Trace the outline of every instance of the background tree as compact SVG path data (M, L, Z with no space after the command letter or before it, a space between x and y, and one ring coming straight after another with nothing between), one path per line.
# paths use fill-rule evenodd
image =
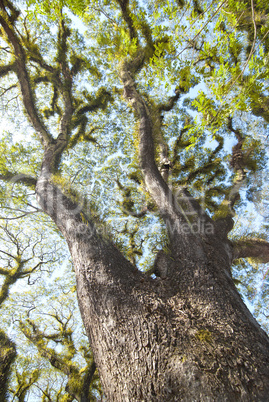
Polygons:
M111 3L92 1L87 8L82 2L66 5L79 15L84 11L88 42L73 28L62 3L54 2L55 16L48 16L49 3L28 3L28 8L21 6L21 13L10 1L1 1L2 50L3 60L0 71L3 82L3 97L9 101L16 97L33 127L17 143L8 132L1 145L2 151L0 180L16 183L13 194L18 200L5 201L5 209L19 202L26 214L40 207L51 218L69 246L76 273L78 299L83 320L93 351L105 392L109 400L245 400L266 400L269 389L269 349L268 338L243 304L232 278L231 267L233 261L247 257L267 263L269 246L264 235L232 241L228 238L236 213L242 212L245 187L249 200L253 191L252 183L266 166L267 156L260 134L265 134L266 128L260 116L265 119L268 70L266 61L267 13L263 3L224 1L216 6L215 2L150 1L146 4L118 0ZM39 207L35 203L26 188L35 189ZM35 335L24 327L25 332L33 342ZM43 344L47 333L38 329ZM262 12L262 25L256 23L258 14ZM248 29L250 22L253 27L253 40Z
M1 379L2 389L1 400L9 400L8 395L14 400L24 401L33 398L38 398L45 401L54 400L62 401L67 400L95 400L102 392L90 349L83 333L78 315L78 309L75 299L75 284L73 275L69 272L67 280L62 279L63 272L62 261L58 252L45 242L41 233L45 230L40 227L30 229L35 232L28 237L26 225L23 233L15 223L11 224L11 214L8 223L0 228L1 246L1 260L7 267L0 270L2 280L1 293L1 328L6 330L17 345L16 349L14 342L9 341L5 333L1 330ZM25 336L34 346L27 344ZM17 358L11 368L10 366L14 361L17 349ZM11 232L10 225L15 233Z
M0 226L1 250L0 249L1 258L1 262L5 262L6 267L0 267L0 274L3 279L0 290L0 307L2 310L2 305L8 298L11 287L18 281L23 278L28 278L41 266L49 261L43 260L44 254L41 258L35 255L35 250L37 243L31 245L26 240L23 245L21 243L19 239L19 233L13 234L10 230L7 223L5 226ZM7 393L11 375L11 364L13 363L16 356L16 348L15 343L8 338L4 331L1 331L1 360L0 364L1 370L1 400L7 400ZM27 253L29 248L31 248L32 254L30 258L23 259L23 254ZM28 386L20 387L21 393L20 401L27 390ZM32 380L36 379L36 375L34 375ZM31 379L27 384L31 385ZM12 253L14 249L15 253L13 255Z
M1 386L0 397L2 401L6 401L7 392L7 388L12 364L15 358L16 354L16 348L14 344L6 335L2 330L0 333L0 348L1 346L0 353L0 388Z

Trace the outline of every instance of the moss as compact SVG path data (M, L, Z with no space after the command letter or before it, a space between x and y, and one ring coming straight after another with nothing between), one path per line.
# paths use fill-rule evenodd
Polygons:
M231 214L231 210L230 201L228 200L224 200L220 206L218 211L214 214L213 219L215 220L223 218L225 218L229 215Z
M68 384L67 388L70 393L73 394L79 394L81 393L81 389L82 385L81 377L77 375L72 375L74 376L69 377Z
M204 342L211 343L212 341L212 336L210 331L206 329L207 330L202 329L202 330L197 331L195 335L197 339L198 339L202 342Z
M15 359L16 355L16 347L14 343L9 339L3 331L0 331L0 401L6 401L7 393L11 372L11 366Z

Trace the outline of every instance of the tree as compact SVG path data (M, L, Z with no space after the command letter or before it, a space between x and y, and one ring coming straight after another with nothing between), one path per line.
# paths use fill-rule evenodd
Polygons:
M8 297L11 286L21 279L29 277L34 272L41 266L48 263L48 261L43 261L43 254L38 262L34 261L37 257L35 254L35 248L36 244L31 245L32 252L32 256L26 259L22 258L24 253L29 247L26 241L23 247L19 240L19 232L15 235L10 231L7 223L4 227L0 226L0 236L2 243L0 252L2 259L6 264L6 268L0 267L0 274L4 279L1 285L0 292L0 309ZM4 331L1 329L0 336L1 351L0 360L0 387L1 391L0 395L1 401L7 401L7 393L11 375L11 366L15 359L17 352L15 343L8 338ZM16 253L13 256L11 249L11 244L15 249ZM27 387L23 387L23 392L27 392ZM10 245L6 250L6 243ZM25 267L28 263L32 267ZM3 320L2 322L2 328L3 330ZM32 377L36 379L36 375Z
M54 280L54 285L46 283L45 290L40 284L34 288L39 290L40 294L34 295L34 291L23 294L14 294L6 307L5 315L12 315L12 339L15 339L17 345L17 357L14 364L8 390L9 397L14 401L21 400L68 401L99 400L102 393L98 376L91 351L88 344L86 335L81 329L77 306L74 302L75 295L73 290L68 289L64 280ZM23 310L28 308L27 315L23 316ZM54 289L54 294L50 294L52 285ZM42 303L45 292L48 296ZM62 294L57 292L62 286ZM16 306L14 306L14 297L16 301Z
M0 354L0 397L2 401L5 401L6 399L8 380L10 373L10 369L16 355L16 348L14 344L6 335L2 330L0 333L0 346L1 344Z
M67 242L76 272L78 303L106 396L110 401L137 400L159 401L186 400L266 401L269 390L269 339L243 303L232 278L231 264L241 258L253 258L267 264L269 244L264 237L231 241L228 236L232 229L234 217L243 209L243 185L252 193L251 182L268 163L261 139L254 132L264 130L262 118L266 121L268 69L266 59L268 6L264 3L224 1L213 11L214 2L149 1L147 5L135 1L91 2L88 8L81 2L65 5L79 16L83 10L91 41L87 44L75 30L61 2L53 2L56 18L49 16L47 1L37 5L32 1L20 11L8 0L0 0L0 23L3 61L0 68L0 74L4 87L2 95L9 103L19 90L24 111L33 128L21 142L7 144L8 132L2 144L0 180L15 183L14 193L27 214L34 204L25 188L35 189L39 206L53 221ZM117 150L122 162L110 166L109 182L91 187L108 169L107 153ZM109 204L99 194L116 191L121 200L120 212L112 196ZM145 273L137 267L148 264L148 250L154 251L155 242L155 260ZM151 235L144 227L154 224L160 229ZM200 81L200 92L191 99L193 91ZM87 200L87 190L80 196L86 185L93 199ZM253 38L249 29L250 24L253 28ZM104 223L109 220L111 229Z
M84 346L80 346L80 352L86 362L86 366L81 367L81 362L78 362L80 356L74 340L74 328L68 323L73 319L74 311L69 311L69 315L65 317L63 308L61 311L53 314L47 313L48 316L53 318L54 332L42 331L36 323L28 318L26 322L20 322L20 326L23 333L38 350L41 356L47 360L52 366L62 373L68 378L65 388L66 395L61 400L73 401L74 400L81 402L91 400L96 400L93 391L100 390L98 386L98 377L96 374L96 366L91 352L89 348ZM49 400L53 400L53 395L50 394L48 385L47 389L42 391ZM57 345L59 350L59 344L61 348L60 352L56 352L56 348L53 348L48 344L52 342Z
M0 289L1 331L0 337L1 347L1 401L6 401L12 394L12 400L24 401L29 398L42 398L47 401L96 400L102 393L91 351L81 330L78 309L74 294L75 288L74 278L69 269L67 278L56 279L58 275L64 276L63 268L57 275L57 262L60 266L64 257L59 255L59 240L55 249L50 246L47 252L45 242L42 236L42 226L38 228L31 227L31 231L35 230L30 237L24 227L24 233L14 224L10 222L0 228L0 238L2 242L0 252L6 267L0 269L2 280ZM2 329L8 329L12 342L6 336ZM17 291L11 289L13 284L17 284ZM30 348L25 340L30 340ZM54 276L53 282L51 278L52 272ZM10 225L15 233L11 232Z

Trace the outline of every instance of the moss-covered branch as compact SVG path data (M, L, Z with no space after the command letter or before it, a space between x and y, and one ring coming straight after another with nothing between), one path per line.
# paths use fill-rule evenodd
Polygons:
M0 175L0 180L7 182L16 183L21 183L32 189L36 186L37 180L37 179L31 176L24 174L7 171L1 174Z
M16 397L19 402L24 402L28 391L32 386L35 382L36 383L39 377L40 372L37 368L30 373L26 371L22 372L24 373L18 373L20 372L16 370L16 377L17 385L15 389L11 389L11 393L13 394L13 401Z
M16 349L15 345L6 335L3 331L0 331L0 400L3 402L7 402L7 393L9 382L9 378L10 374L11 366L16 356Z
M250 258L258 262L263 263L268 263L269 261L269 243L266 241L262 239L244 239L237 241L233 242L233 259L235 260L241 258Z
M181 93L185 93L179 88L175 90L175 95L169 98L167 102L162 104L158 105L158 109L160 113L163 111L168 111L172 110L174 106L175 106L177 102L180 97Z
M0 66L0 78L4 77L10 73L11 72L15 72L15 62L13 62L8 65L4 65Z
M63 354L59 354L52 349L47 346L48 340L45 333L40 330L34 322L28 319L26 323L20 322L20 327L25 336L37 347L42 357L46 358L50 362L52 366L61 371L68 376L72 373L78 374L79 371L77 367L71 364L71 362L64 359Z
M68 148L72 148L77 145L80 141L97 142L95 138L92 136L93 132L101 127L94 127L87 131L88 118L87 113L93 112L99 110L105 110L109 102L113 101L112 95L106 89L102 87L97 92L94 97L85 94L86 99L87 103L84 101L78 101L79 106L77 108L74 114L72 119L71 126L72 131L77 128L77 130L70 138L68 144Z
M25 264L29 262L31 259L22 260L22 256L18 253L18 256L13 256L9 253L3 252L5 251L0 250L0 254L2 253L6 254L14 260L15 264L14 268L8 269L10 268L0 268L0 275L3 275L5 278L0 290L0 306L8 298L10 287L20 279L27 277L37 270L37 269L46 262L39 262L29 269L24 269Z
M67 57L67 51L68 49L67 40L71 33L70 29L66 26L63 20L59 23L58 40L58 52L57 59L61 72L62 83L61 90L64 103L64 108L60 124L60 131L59 136L61 136L65 139L69 138L70 130L70 125L72 117L73 112L72 97L71 90L72 92L72 75L68 64Z
M0 13L0 23L13 49L15 57L16 72L20 84L22 97L25 109L30 120L34 128L38 134L43 144L45 145L51 142L52 138L50 134L45 127L38 113L35 102L35 97L30 83L30 79L26 65L26 54L20 39L17 34L14 26L14 22L7 11L6 7L11 10L11 16L15 11L9 7L11 7L10 3L2 0L0 2L1 15Z
M136 30L132 19L131 14L129 7L129 0L117 0L117 1L120 6L122 14L122 16L128 27L130 38L130 39L134 39L134 38L138 39L137 31Z
M91 356L87 358L87 366L82 369L79 368L76 363L72 361L73 358L77 352L72 337L72 330L67 326L68 320L64 323L58 314L50 315L55 318L59 325L59 330L57 334L50 335L40 330L34 322L28 319L26 323L20 322L20 328L29 341L36 346L41 356L48 360L52 366L63 373L69 378L66 387L66 391L74 398L78 401L85 401L89 400L89 395L91 384L94 379L96 368L95 364ZM55 339L61 342L63 346L67 347L67 353L63 352L60 354L50 347L48 347L48 341Z

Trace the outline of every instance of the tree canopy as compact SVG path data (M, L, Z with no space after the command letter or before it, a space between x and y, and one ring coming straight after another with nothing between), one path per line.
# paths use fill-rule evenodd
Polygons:
M13 284L20 280L29 286L29 293L17 292L21 305L20 317L14 320L19 342L29 341L42 358L40 368L27 358L31 375L24 393L12 393L21 402L34 383L43 391L43 401L51 401L59 390L58 401L87 400L102 394L91 351L75 332L77 308L74 299L74 279L66 280L65 276L73 275L65 240L71 246L57 194L43 198L39 195L52 186L60 191L62 203L76 216L75 223L70 220L71 230L75 224L80 237L87 236L88 242L103 242L100 251L110 240L142 277L164 282L168 275L165 258L173 256L172 249L176 247L183 261L188 259L188 253L200 255L192 242L198 235L202 243L216 232L221 239L229 238L233 279L242 296L252 304L253 311L264 329L268 331L268 277L269 248L266 219L269 215L268 204L268 130L269 114L268 91L269 6L266 0L183 1L135 0L18 1L0 0L0 97L2 118L0 144L1 259L0 274L3 279L0 291L0 302L7 332L11 325L7 310L14 311ZM54 375L59 374L52 392L42 378L38 380L42 365ZM26 362L17 358L13 371L13 384L23 382L21 368ZM9 367L15 357L13 343L1 332L1 344L10 345L11 354ZM53 270L59 275L59 288L48 282ZM50 300L49 319L44 318L46 300ZM174 204L178 207L179 221L174 216ZM173 244L173 233L183 234ZM33 302L35 292L40 292L37 303Z

